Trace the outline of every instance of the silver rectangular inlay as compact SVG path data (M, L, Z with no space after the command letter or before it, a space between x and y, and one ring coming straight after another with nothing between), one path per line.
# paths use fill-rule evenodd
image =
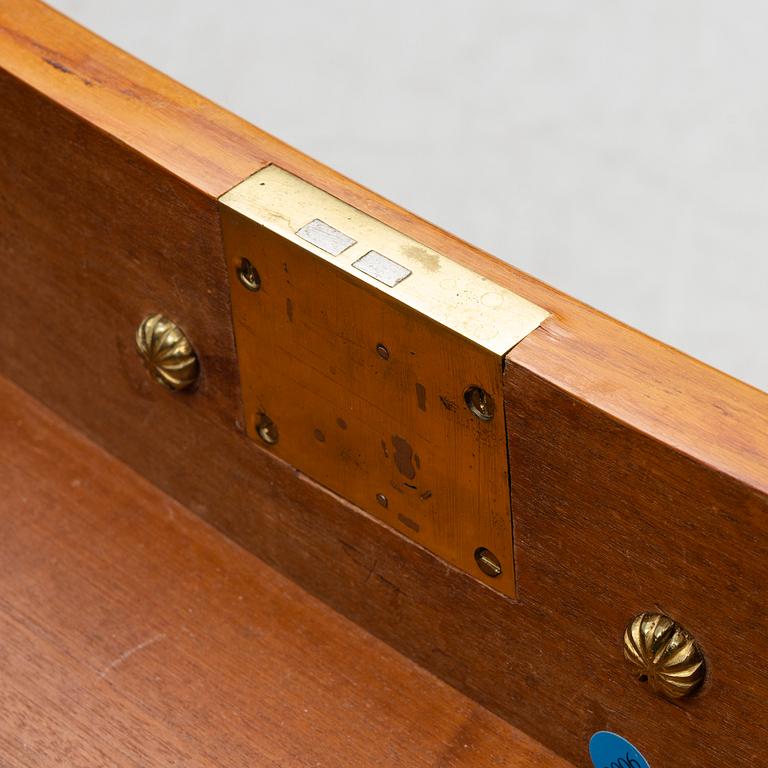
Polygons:
M411 270L401 265L376 251L371 250L351 265L355 268L389 287L393 287L405 279L412 274Z
M337 256L357 241L319 219L314 219L295 232L298 236L326 252L332 255Z

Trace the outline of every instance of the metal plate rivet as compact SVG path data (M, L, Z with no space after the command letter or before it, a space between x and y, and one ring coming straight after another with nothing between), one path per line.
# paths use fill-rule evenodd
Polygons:
M502 569L500 562L494 553L484 547L480 547L475 550L474 554L475 560L478 566L483 573L491 578L495 578L501 575Z
M249 291L258 291L261 287L261 279L258 272L251 262L247 259L243 257L237 270L238 278L241 284Z
M261 440L268 445L273 445L277 443L279 438L278 430L276 424L264 413L262 413L257 416L256 425L256 431Z
M495 404L492 397L485 390L478 386L472 386L465 391L464 398L467 406L471 413L479 419L485 421L489 421L493 418L495 411Z

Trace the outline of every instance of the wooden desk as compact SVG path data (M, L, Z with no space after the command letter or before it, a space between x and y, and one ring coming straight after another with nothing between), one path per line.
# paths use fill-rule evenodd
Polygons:
M579 303L393 205L185 89L35 1L4 2L0 15L0 370L3 376L4 545L3 620L17 616L1 654L16 692L6 733L62 728L62 742L39 737L53 763L71 749L92 749L108 719L115 746L106 763L152 742L157 765L179 744L200 764L220 764L227 752L206 753L214 739L283 765L304 765L319 753L330 764L381 765L385 743L433 766L465 759L489 764L456 744L482 744L508 760L552 760L529 737L579 766L588 766L587 743L596 730L617 731L637 744L652 765L752 765L768 747L765 590L768 568L768 397ZM477 430L477 447L507 459L515 586L503 594L470 565L445 560L411 529L350 503L343 487L325 487L253 435L257 412L243 408L242 363L234 342L230 263L222 237L219 197L270 164L281 168L418 243L495 285L545 309L548 318L498 360L497 440ZM696 695L683 701L664 700L625 662L622 637L632 617L647 610L666 614L691 632L706 659L707 678ZM136 352L136 328L158 311L176 321L197 354L201 377L191 392L172 393L151 380ZM374 730L349 742L339 733L302 732L301 696L323 723L370 723ZM443 419L469 420L462 396L440 400ZM240 721L199 705L235 700ZM21 740L0 757L25 765ZM282 578L287 577L347 619L338 617ZM131 705L114 710L117 681ZM401 681L402 697L385 688L384 677ZM413 662L461 692L461 696L414 667ZM470 486L478 478L466 471L455 482ZM277 577L243 550L256 555L282 574ZM182 506L215 527L216 532L183 512ZM32 701L41 693L50 698L41 710ZM257 736L256 716L269 723ZM349 339L332 350L358 348ZM393 461L385 442L380 461ZM419 390L402 394L421 403ZM88 490L70 483L88 478Z

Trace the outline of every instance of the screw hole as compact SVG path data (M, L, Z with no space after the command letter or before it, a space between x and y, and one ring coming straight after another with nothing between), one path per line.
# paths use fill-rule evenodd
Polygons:
M385 360L388 360L390 356L390 353L387 347L383 343L379 343L376 347L376 351L381 358Z
M502 567L496 555L488 549L484 547L480 547L475 550L474 555L475 561L482 572L486 575L492 578L496 578L502 574Z
M485 390L478 386L472 386L465 391L464 395L465 403L472 414L479 419L485 421L489 421L493 418L495 411L495 404L493 398Z
M249 291L258 291L261 286L261 279L258 272L252 263L248 259L243 258L240 263L237 272L240 283Z

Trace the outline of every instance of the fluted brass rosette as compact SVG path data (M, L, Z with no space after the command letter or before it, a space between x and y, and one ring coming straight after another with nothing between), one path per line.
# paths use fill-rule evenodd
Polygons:
M632 619L624 634L624 655L641 681L647 682L654 691L672 699L677 699L690 695L701 685L705 676L705 660L691 635L681 626L667 616L656 613L641 613Z
M199 375L199 362L195 352L182 330L173 322L161 314L155 314L146 317L139 326L136 335L136 345L146 367L154 379L172 391L184 390L195 383Z

